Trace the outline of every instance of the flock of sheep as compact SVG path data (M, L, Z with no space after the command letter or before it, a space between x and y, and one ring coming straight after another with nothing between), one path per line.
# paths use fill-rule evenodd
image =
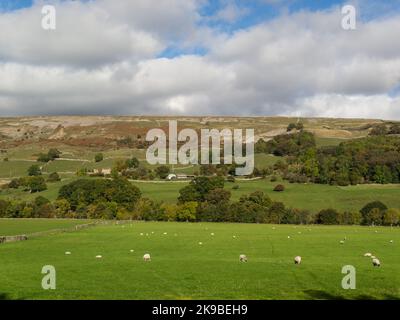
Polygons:
M370 257L372 261L372 265L375 267L380 267L381 263L379 259L375 256L368 252L364 254L364 257ZM143 256L143 261L147 262L151 262L151 257L150 253L145 253ZM248 262L248 257L244 254L240 254L239 257L239 261L242 262ZM300 265L302 261L302 257L297 255L294 259L294 264L299 265ZM344 239L340 241L340 244L344 244L347 239L345 236ZM96 255L95 258L98 259L102 259L102 255ZM71 255L71 251L67 251L66 250L65 255ZM139 233L142 237L145 233ZM130 253L135 252L131 248ZM212 233L211 232L211 236L214 236L216 234ZM201 245L204 243L200 242L197 244ZM164 232L163 235L167 235L167 232ZM390 243L393 243L393 240L390 240ZM233 236L234 239L237 236ZM288 236L288 239L290 239L290 236ZM146 234L147 236L150 234ZM275 229L275 227L272 228ZM154 234L154 232L151 233ZM177 234L174 235L177 236Z
M381 264L379 259L370 253L365 253L364 256L366 257L370 257L372 259L372 263L374 267L380 267Z

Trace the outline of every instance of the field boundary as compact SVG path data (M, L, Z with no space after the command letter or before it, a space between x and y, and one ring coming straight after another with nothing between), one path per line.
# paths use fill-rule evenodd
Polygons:
M25 235L16 235L12 236L0 236L0 244L3 243L16 242L20 241L24 241L28 240L28 237Z
M84 224L79 224L72 227L64 228L59 228L48 230L31 233L24 235L1 236L0 237L0 244L3 243L8 243L12 242L25 241L30 239L31 238L39 237L41 236L52 235L60 233L72 232L93 227L100 225L106 225L112 223L111 221L95 221L97 222L93 222Z

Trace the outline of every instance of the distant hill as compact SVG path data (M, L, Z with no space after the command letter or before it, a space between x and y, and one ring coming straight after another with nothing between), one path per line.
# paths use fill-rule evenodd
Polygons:
M274 136L284 133L290 123L303 122L305 130L313 132L321 142L329 144L331 139L334 141L367 136L372 127L385 122L381 120L361 119L304 118L274 117L194 117L186 116L174 117L128 116L124 117L108 116L39 116L33 117L0 118L0 147L6 148L39 143L39 141L43 144L64 144L79 147L114 148L120 146L140 147L143 143L148 130L154 128L161 128L167 131L168 127L168 120L177 120L179 128L189 127L194 129L207 128L215 128L219 129L226 128L254 128L257 140L261 138L267 140Z

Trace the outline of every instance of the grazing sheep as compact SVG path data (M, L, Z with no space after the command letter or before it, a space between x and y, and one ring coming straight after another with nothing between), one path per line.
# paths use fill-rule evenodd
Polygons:
M374 258L372 261L373 266L376 267L380 267L381 264L379 260L380 259Z
M290 236L286 237L289 239L290 239Z
M132 253L135 251L132 249L129 251Z
M376 259L376 257L372 255L371 258L372 259Z
M103 257L101 255L97 255L95 258L97 259L101 259Z
M390 240L390 243L393 243L393 240Z
M239 257L239 261L242 262L248 262L247 256L243 254L242 253Z
M71 255L71 252L67 251L66 253L65 251L65 255Z
M200 242L197 244L201 245L204 243Z
M294 259L294 263L297 264L301 264L301 262L302 258L300 256L296 256Z
M366 257L370 257L373 255L370 253L365 253L364 256Z
M216 234L212 233L211 232L211 236L214 236Z
M147 262L147 261L151 261L151 257L150 254L146 253L148 254L144 254L143 259L143 260Z
M340 242L340 244L344 244L345 243L342 239Z

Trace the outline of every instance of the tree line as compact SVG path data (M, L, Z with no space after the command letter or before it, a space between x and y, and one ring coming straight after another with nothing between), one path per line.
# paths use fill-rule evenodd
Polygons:
M261 191L257 191L241 196L238 201L231 201L231 192L224 188L225 179L221 177L197 177L179 191L179 196L175 204L160 202L143 197L140 190L126 179L122 177L114 179L78 179L60 188L57 200L52 202L40 195L32 201L0 200L0 218L66 218L89 219L118 219L123 220L217 222L261 223L282 224L317 224L334 225L341 224L352 225L356 224L369 225L398 225L400 221L400 212L396 209L391 209L379 201L369 203L359 211L351 211L339 212L333 209L325 209L313 214L308 210L287 207L281 202L274 201L266 194Z
M316 147L314 134L302 131L292 134L280 135L267 142L260 139L256 144L255 151L261 153L270 153L281 156L285 156L285 161L281 161L278 169L283 178L291 182L303 183L308 182L343 186L370 183L386 184L391 183L400 183L400 138L392 135L375 135L343 142L336 146L328 146Z

